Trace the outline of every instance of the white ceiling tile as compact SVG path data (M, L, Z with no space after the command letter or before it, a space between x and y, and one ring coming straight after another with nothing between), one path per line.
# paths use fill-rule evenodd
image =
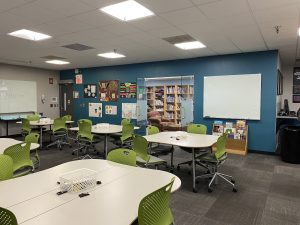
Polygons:
M270 0L248 0L249 3L251 7L254 11L262 9L279 8L279 9L284 6L293 5L297 5L299 4L299 0L272 0L270 3Z
M215 2L222 1L220 0L191 0L192 2L198 5L207 4L214 3Z
M88 5L76 0L77 1L71 0L37 0L35 3L35 4L44 9L48 9L61 14L65 16L70 16L89 11L94 10L94 8Z
M0 12L3 12L9 10L13 8L19 7L26 4L31 2L35 0L1 0L0 8Z
M62 15L64 14L60 14L54 11L48 9L42 8L35 4L35 2L31 4L28 4L24 5L21 7L15 8L9 11L12 14L22 17L26 19L29 19L35 22L43 23L59 19L65 16Z
M198 6L203 13L210 19L221 18L229 16L237 15L241 15L245 13L249 12L249 8L247 4L246 0L222 0L224 1L220 1L214 2L209 4L199 5Z
M161 17L165 19L170 23L174 25L184 24L188 23L192 23L207 20L205 15L202 13L201 13L199 9L195 7L189 7L191 8L182 9L167 13L164 13L160 15Z
M190 1L186 0L138 0L138 2L146 7L152 11L156 14L167 12L180 9L187 8L193 6L193 5Z
M118 36L120 36L130 34L137 33L141 31L130 24L125 22L121 21L115 24L110 25L101 27L102 30L103 28L103 32L109 31L110 32Z
M137 28L145 31L155 29L166 28L170 26L170 24L165 21L157 16L150 16L152 17L147 17L143 19L137 20L130 22L131 25Z
M148 30L147 32L149 35L161 38L176 36L183 35L185 34L185 32L179 29L174 26L170 26L167 28L160 29Z
M113 18L104 14L98 10L93 10L95 11L91 11L77 15L76 15L72 17L79 21L93 26L95 27L99 27L108 25L120 22L118 21L117 21Z

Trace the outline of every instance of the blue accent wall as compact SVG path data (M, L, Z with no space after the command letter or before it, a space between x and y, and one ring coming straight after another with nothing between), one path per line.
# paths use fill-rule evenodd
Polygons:
M247 121L249 126L249 133L248 148L251 150L269 152L275 152L276 114L276 98L277 76L277 63L278 51L265 51L263 52L258 52L207 57L188 59L135 64L81 69L83 76L83 81L85 84L92 83L96 83L100 80L105 80L116 79L122 82L128 82L135 81L139 78L146 77L195 75L194 106L194 122L206 124L211 132L212 123L215 119L203 119L203 77L207 76L245 74L262 73L261 113L261 120L257 121ZM88 118L88 102L98 102L98 99L83 99L83 85L78 85L74 84L74 90L80 91L80 99L74 99L74 119ZM121 106L122 102L136 102L136 99L119 99L119 102L103 102L103 108L107 105L118 105L118 116L112 116L103 114L103 118L91 118L94 123L106 122L119 124L121 120ZM65 70L60 73L60 79L74 79L75 75L74 70ZM84 108L81 104L85 104Z

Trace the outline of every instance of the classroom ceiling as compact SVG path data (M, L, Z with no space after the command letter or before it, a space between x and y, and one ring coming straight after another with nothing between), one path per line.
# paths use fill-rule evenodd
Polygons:
M298 44L298 37L300 0L136 0L141 4L154 12L154 16L126 22L118 20L100 11L99 8L115 3L122 2L119 0L1 0L0 5L0 62L12 64L22 65L59 70L64 69L125 64L218 55L279 49L283 65L295 65L296 59L300 58L300 50ZM177 48L164 40L163 38L188 34L208 47L206 48L185 51ZM6 34L20 29L28 29L50 35L54 38L38 42L34 42L9 36ZM45 56L56 56L64 58L72 64L66 65L53 65L45 63ZM128 57L117 59L107 59L96 56L97 54L115 50ZM83 51L77 51L63 46L77 43L88 46L93 48ZM279 33L276 32L275 26L279 26Z

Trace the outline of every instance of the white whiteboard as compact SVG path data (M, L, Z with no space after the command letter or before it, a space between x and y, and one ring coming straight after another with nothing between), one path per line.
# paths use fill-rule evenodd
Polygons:
M203 114L204 117L218 118L237 119L241 119L260 120L261 102L261 74L247 74L243 75L236 75L214 76L204 76L204 91Z
M10 113L27 112L32 111L36 112L37 110L37 97L36 82L34 81L7 80L1 80L0 78L0 113Z

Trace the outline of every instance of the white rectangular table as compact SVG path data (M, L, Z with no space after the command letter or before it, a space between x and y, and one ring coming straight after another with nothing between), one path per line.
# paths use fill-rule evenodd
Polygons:
M98 159L91 159L68 162L46 170L15 179L0 182L0 200L1 206L9 209L17 216L18 224L27 225L64 225L68 224L77 225L82 225L86 224L91 225L129 225L138 217L138 206L143 197L165 185L170 182L171 178L175 176L175 181L172 188L172 193L181 187L181 182L179 178L172 174L164 171L133 167ZM73 171L81 168L85 168L97 171L97 179L103 183L94 188L86 191L91 195L83 198L79 198L78 194L66 193L59 196L56 194L60 189L57 183L61 175L67 172Z
M185 132L181 131L176 131L172 132L161 132L156 134L143 136L147 139L148 142L153 143L169 144L168 145L183 147L187 148L191 148L192 152L192 165L193 185L193 192L197 192L196 188L195 159L195 149L202 149L210 147L217 142L218 136L213 135L195 134Z
M30 121L30 124L31 126L35 126L39 127L40 131L40 147L42 150L43 146L43 127L46 126L50 126L50 130L51 129L51 125L55 124L54 123L54 120L50 119L52 120L44 120ZM66 124L70 124L75 122L74 121L66 121ZM22 124L22 121L17 121L19 122L15 122L18 124Z
M108 153L108 149L107 145L108 139L109 134L118 133L122 132L122 125L118 125L110 124L107 126L101 126L93 125L92 128L91 132L95 134L99 134L104 135L104 143L105 157L106 157ZM73 127L69 129L73 131L79 131L79 128L77 127ZM134 129L138 129L140 128L135 126Z
M16 144L22 143L22 141L14 140L16 139L6 138L0 138L0 154L3 154L4 150L9 147ZM36 143L31 143L30 148L31 151L36 149L39 148L40 145Z

